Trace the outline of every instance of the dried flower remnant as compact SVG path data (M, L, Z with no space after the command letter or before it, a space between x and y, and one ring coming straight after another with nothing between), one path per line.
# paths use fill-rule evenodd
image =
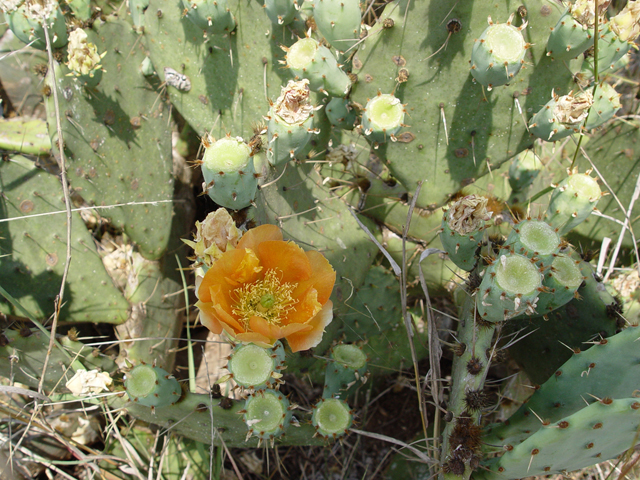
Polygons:
M593 96L590 90L576 93L575 95L571 92L567 95L559 97L554 93L554 97L556 101L556 105L554 108L554 116L562 125L569 126L579 124L587 118L589 108L593 103Z
M96 71L101 69L100 61L107 53L98 54L96 45L87 41L88 37L85 31L81 29L76 29L69 35L68 54L69 60L67 64L68 68L72 71L72 75L78 76L85 75L93 77Z
M621 41L633 42L640 34L640 2L635 0L630 0L625 7L621 10L619 14L610 19L610 27Z
M220 208L214 212L209 213L203 222L196 222L196 227L197 231L194 240L181 240L195 250L196 266L205 265L209 267L226 252L236 247L242 234L240 230L236 227L233 219L226 209Z
M577 0L574 4L570 6L569 10L574 19L585 27L595 27L595 0ZM604 23L604 14L612 0L599 0L598 3L599 23Z
M332 303L329 299L335 282L336 273L322 254L314 251L303 251L296 243L283 241L281 229L272 225L263 225L246 232L235 248L226 252L213 264L197 287L198 304L201 322L214 333L225 332L237 341L247 343L251 342L264 347L272 346L276 340L285 338L294 352L312 348L320 342L325 328L333 318Z
M492 212L487 209L488 200L486 197L474 195L467 195L450 205L449 212L448 226L452 231L462 235L467 235L476 231L483 227L485 222L491 219Z
M108 391L113 382L108 372L100 372L97 370L92 370L88 371L80 368L71 379L66 383L66 387L71 391L73 395L80 396L101 393L104 391Z
M314 107L310 104L309 99L310 92L308 80L305 79L300 81L296 81L290 80L282 90L281 94L278 98L273 106L274 112L287 123L292 124L296 124L304 122L314 111Z

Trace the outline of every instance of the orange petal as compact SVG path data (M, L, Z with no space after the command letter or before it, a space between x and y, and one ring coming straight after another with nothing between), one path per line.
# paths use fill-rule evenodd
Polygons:
M220 334L222 331L222 327L216 318L212 303L205 303L201 301L196 302L196 306L199 310L200 316L200 320L203 325L211 331L216 334Z
M312 331L295 333L286 337L288 343L293 352L296 352L310 349L318 345L322 339L325 327L331 323L333 316L333 306L331 301L328 301L313 319L307 324L312 327Z
M266 271L273 269L277 269L282 272L281 282L293 283L308 279L312 273L311 265L304 251L299 246L292 242L274 241L267 241L260 244L257 251L261 264Z
M243 249L235 249L225 253L219 260L217 260L207 272L199 285L197 297L204 302L211 302L210 289L213 285L219 285L224 292L238 287L241 282L248 278L253 281L256 275L255 269L259 267L259 261L253 251L247 251ZM253 269L253 278L250 276Z
M302 295L310 288L317 290L317 299L320 304L324 304L329 298L332 292L335 283L336 273L326 258L320 253L316 251L307 251L305 253L312 269L312 273L310 278L300 282L291 295L295 298Z
M321 310L322 306L317 300L317 292L311 287L303 296L298 298L298 303L295 305L294 310L290 311L283 323L288 324L307 324Z
M225 328L226 331L231 331L234 335L241 332L245 331L244 327L227 311L219 305L213 305L214 312L217 320L219 321L223 328L226 326L230 328Z
M254 251L257 251L258 244L265 241L282 241L283 238L281 230L275 225L265 224L249 230L243 235L236 248L240 249L244 248L248 248Z

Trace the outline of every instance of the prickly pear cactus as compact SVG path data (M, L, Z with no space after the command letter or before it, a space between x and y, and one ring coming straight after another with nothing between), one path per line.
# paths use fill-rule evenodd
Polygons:
M194 462L214 461L201 446L210 443L222 469L221 448L325 445L351 435L367 435L368 407L401 385L389 385L388 375L414 376L423 431L412 448L429 466L417 479L519 478L534 474L562 473L617 456L637 441L638 331L624 320L630 307L603 282L579 247L619 238L604 270L628 269L638 208L637 124L615 121L618 110L635 113L630 95L606 75L631 76L624 68L640 29L640 10L633 0L619 12L593 0L574 0L562 6L539 0L519 4L478 2L319 0L310 1L132 0L115 13L110 6L75 0L66 5L28 0L2 3L11 37L1 45L14 53L17 41L45 50L22 62L44 79L39 87L18 86L14 65L0 76L4 117L0 122L0 147L12 151L0 165L0 269L4 334L0 334L1 375L63 400L98 402L143 421L162 426L168 452L183 452L167 462L168 479ZM484 422L504 409L490 405L485 382L490 368L506 350L538 389L508 421ZM228 349L206 380L196 379L194 349L208 333ZM122 441L148 447L150 433L139 427L122 430ZM30 119L22 98L36 95L46 106L41 118ZM61 311L52 314L66 265L70 266ZM105 454L130 455L131 451L105 438ZM89 347L74 328L108 337ZM53 314L55 330L51 353L45 333ZM453 348L452 362L443 361L441 339ZM65 202L74 208L68 240ZM428 392L438 409L422 408ZM403 419L405 411L392 411L390 421Z

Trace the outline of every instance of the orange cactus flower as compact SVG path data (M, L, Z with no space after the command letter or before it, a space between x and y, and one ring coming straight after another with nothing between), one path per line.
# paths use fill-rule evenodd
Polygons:
M214 333L226 332L236 340L247 343L251 342L264 347L272 346L276 340L285 338L294 352L306 350L315 346L321 341L324 329L333 319L332 303L329 299L335 282L336 273L323 255L315 251L303 251L296 243L283 241L282 233L278 227L271 225L262 225L244 234L235 249L225 252L211 267L196 287L201 322Z

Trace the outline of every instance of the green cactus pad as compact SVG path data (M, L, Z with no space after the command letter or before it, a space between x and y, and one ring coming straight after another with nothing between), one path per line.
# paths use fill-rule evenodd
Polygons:
M242 415L251 435L257 437L262 440L273 439L283 434L286 429L289 425L291 418L291 414L289 401L282 393L271 390L262 390L247 398L244 409L246 412Z
M272 23L280 25L288 25L293 21L298 8L297 1L295 0L265 0L265 10Z
M487 92L474 82L469 70L468 60L475 43L487 26L486 17L506 19L518 6L503 2L485 3L479 11L475 2L459 2L455 5L436 1L411 2L408 10L406 0L389 3L355 55L353 72L359 77L349 98L363 106L379 92L394 92L406 107L407 113L405 142L387 143L386 148L375 152L388 167L396 180L409 192L415 191L417 181L424 181L417 204L420 208L437 207L446 203L450 195L488 173L487 160L494 171L504 162L533 143L525 126L526 118L519 114L514 97L519 95L518 100L524 116L529 109L534 112L547 102L551 87L558 91L569 91L573 76L568 68L561 68L543 53L549 30L558 21L554 15L535 15L535 27L526 28L526 41L532 44L525 56L526 65L507 87ZM545 0L535 0L526 4L528 12L545 11L549 8ZM400 83L400 68L409 71L408 81ZM446 26L452 18L458 21L451 34ZM393 28L383 28L384 23L393 23Z
M340 98L332 98L325 107L325 110L327 117L333 126L345 130L351 130L355 127L356 113L350 101Z
M502 456L485 464L489 471L479 470L478 479L517 479L531 476L564 473L584 468L595 463L611 459L633 446L637 442L640 425L640 401L636 398L615 399L605 398L586 407L571 415L541 428L520 444L511 446Z
M330 438L334 439L343 435L348 431L353 421L353 416L347 403L342 400L335 398L330 399L323 399L314 405L312 423L315 428L317 433L325 438Z
M576 353L549 378L508 421L488 427L483 439L487 445L517 445L542 428L540 418L546 421L556 422L581 410L588 404L596 402L596 398L605 398L622 399L631 397L640 380L640 352L637 347L640 336L640 327L630 327L618 334L596 343L586 351Z
M594 98L594 102L588 117L585 123L585 129L590 130L599 127L614 117L615 113L621 108L620 98L621 96L612 86L605 82L603 82L598 87Z
M49 137L46 123L39 119L33 119L21 117L17 117L9 119L0 119L0 149L18 152L25 154L40 155L49 154L51 147L51 143Z
M490 90L494 87L504 85L512 81L514 77L520 70L524 62L524 58L527 46L521 31L525 26L519 28L511 25L511 17L507 23L501 24L489 21L490 25L482 34L474 45L471 55L471 73L476 80Z
M159 367L154 367L146 365L138 365L126 374L126 378L124 384L127 394L132 401L148 407L162 407L174 404L180 399L182 392L181 388L177 380L165 370Z
M99 213L111 220L116 228L122 228L148 258L160 258L168 244L171 230L172 204L174 185L172 174L171 129L164 103L158 100L159 92L151 88L138 68L122 68L125 60L138 66L146 56L140 45L140 37L135 34L127 22L111 19L104 24L94 23L98 51L108 51L102 62L105 69L99 90L89 92L80 88L76 78L66 76L66 67L55 67L62 127L71 186L88 204L105 205L131 204L103 210ZM57 136L53 95L45 100L52 144L56 146ZM162 202L152 205L133 205L142 202ZM52 86L50 75L46 82Z
M66 256L66 217L61 184L57 177L37 168L34 163L21 156L14 156L0 165L0 177L3 187L3 194L0 200L0 217L14 221L0 223L0 274L4 288L37 318L46 318L54 313L55 299L59 292ZM78 213L72 213L71 254L71 267L67 281L64 301L61 313L67 322L123 323L126 319L129 305L106 272L92 237ZM0 302L0 312L24 316L2 298ZM34 218L29 215L42 215Z

